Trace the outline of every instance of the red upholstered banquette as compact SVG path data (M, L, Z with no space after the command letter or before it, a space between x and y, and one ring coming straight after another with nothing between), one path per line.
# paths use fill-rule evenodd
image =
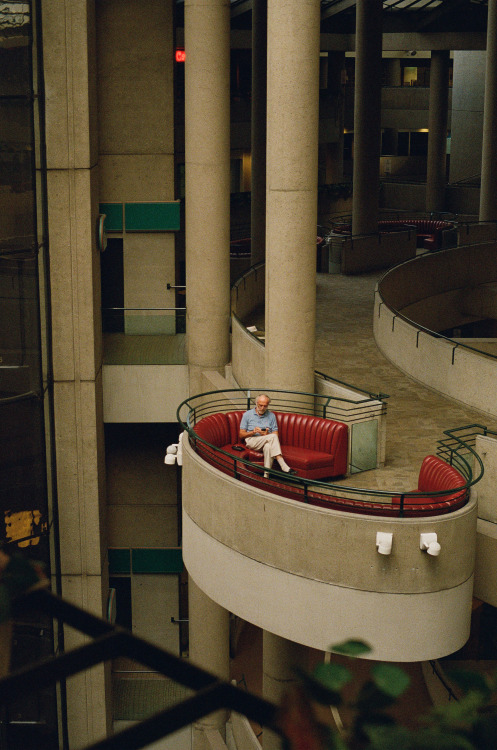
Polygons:
M442 514L446 512L455 510L465 505L468 498L468 489L464 487L466 481L456 469L435 455L428 455L423 459L418 478L418 487L414 494L405 498L405 516ZM447 495L427 497L425 493L430 492L444 491L445 490L457 490ZM400 506L400 497L394 497L392 502L395 506Z
M378 222L378 232L399 231L404 229L415 228L417 239L417 246L431 251L441 249L443 240L443 231L449 229L453 229L455 225L451 221L432 219L406 219L384 220ZM340 224L333 228L333 232L341 234L350 234L351 230L351 224Z
M348 427L344 423L315 416L292 413L275 412L278 424L278 432L284 458L290 466L296 470L298 476L309 479L319 479L343 476L347 471L348 439ZM251 450L239 439L239 428L243 411L235 411L208 415L195 424L194 432L212 445L235 457L262 464L263 460L262 452ZM212 449L198 441L196 446L197 452L208 460L219 465L220 460ZM233 445L241 446L241 451L234 450ZM219 468L223 468L222 462Z

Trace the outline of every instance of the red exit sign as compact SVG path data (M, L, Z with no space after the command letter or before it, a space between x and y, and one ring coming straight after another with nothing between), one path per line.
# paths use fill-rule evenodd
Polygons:
M185 50L183 49L177 49L175 53L175 58L176 62L180 63L184 63L186 58Z

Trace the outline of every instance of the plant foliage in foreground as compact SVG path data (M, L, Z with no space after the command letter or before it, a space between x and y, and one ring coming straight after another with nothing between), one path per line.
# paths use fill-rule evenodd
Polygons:
M409 677L404 670L392 664L376 663L371 667L369 677L356 692L352 701L346 701L343 696L344 687L353 681L351 670L339 663L320 663L311 674L299 670L300 686L286 696L282 706L280 724L290 750L497 750L497 673L490 678L470 670L455 669L449 673L452 682L457 685L462 694L462 698L434 708L426 715L417 718L418 728L412 729L399 724L388 712L409 686ZM315 717L313 703L347 710L353 717L350 728L342 732L319 723ZM362 641L352 640L329 648L333 652L352 657L363 656L370 652L370 647Z

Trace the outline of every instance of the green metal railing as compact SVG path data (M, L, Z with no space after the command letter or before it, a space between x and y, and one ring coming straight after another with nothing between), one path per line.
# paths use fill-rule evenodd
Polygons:
M268 390L263 388L251 388L250 390L236 389L206 392L185 400L177 409L178 422L188 434L191 444L198 453L208 457L208 461L222 471L250 485L293 499L334 509L371 515L384 515L402 517L408 514L423 516L427 513L408 500L417 496L417 491L383 490L346 486L337 481L311 480L295 476L290 477L282 471L270 469L268 478L263 477L264 471L260 465L226 452L198 435L195 430L196 424L203 418L212 414L252 409L254 396L264 392L271 396L271 407L273 411L312 415L342 421L347 407L355 408L357 402L299 391ZM482 461L474 449L476 434L490 434L486 427L478 424L446 431L435 450L441 458L458 470L465 481L460 486L445 490L422 493L428 503L440 504L440 513L445 512L442 504L445 498L461 491L462 500L457 509L469 500L469 489L481 479L484 469ZM398 504L392 505L392 498L398 498Z

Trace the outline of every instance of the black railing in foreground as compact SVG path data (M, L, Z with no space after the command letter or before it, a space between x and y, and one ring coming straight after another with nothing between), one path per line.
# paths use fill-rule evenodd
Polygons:
M195 425L202 417L218 413L245 410L253 407L256 394L267 393L271 398L271 410L275 411L322 416L343 421L337 412L344 411L344 405L339 409L330 403L344 401L345 405L361 403L303 392L282 391L260 388L245 390L237 389L207 392L187 399L178 407L177 414L179 423L188 434L191 444L197 452L222 471L248 484L289 498L344 511L357 512L367 515L385 515L403 517L406 513L423 516L423 512L417 503L408 501L419 496L418 491L381 490L340 484L339 480L334 481L312 480L286 474L275 469L265 470L262 466L226 452L195 433ZM483 463L474 449L476 434L493 434L485 426L476 424L444 431L447 438L442 438L434 450L440 457L459 471L465 482L459 486L446 490L423 492L423 497L427 498L425 505L443 503L445 498L461 492L464 497L455 509L465 504L469 498L469 489L482 478L484 470ZM268 478L263 477L266 470L270 474Z
M37 589L25 594L14 602L14 618L18 619L25 614L38 610L92 638L91 642L67 652L15 671L0 680L0 702L6 704L55 682L62 681L102 662L124 656L134 660L196 692L192 696L114 735L87 746L86 750L139 750L219 709L233 710L281 734L276 723L278 706L218 678L202 669L173 655L119 627L91 614L44 589Z

